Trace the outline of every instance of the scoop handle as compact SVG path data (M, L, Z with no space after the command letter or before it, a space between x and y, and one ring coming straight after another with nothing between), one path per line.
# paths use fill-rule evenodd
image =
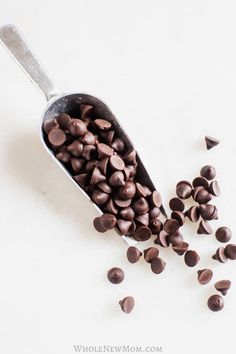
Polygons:
M47 100L61 93L55 86L46 73L34 55L24 39L22 35L16 26L10 24L4 26L0 28L0 38L5 46L11 53L24 70L33 80L46 96Z

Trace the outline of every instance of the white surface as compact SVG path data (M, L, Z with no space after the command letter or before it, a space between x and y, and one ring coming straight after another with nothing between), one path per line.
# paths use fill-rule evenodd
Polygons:
M235 262L220 265L209 258L218 245L213 236L197 236L194 228L187 226L184 232L186 238L202 255L199 266L193 269L185 267L182 259L168 250L160 250L167 263L166 272L159 276L152 274L147 264L130 265L125 259L126 246L113 231L101 236L93 230L92 221L96 212L52 161L40 144L38 133L41 114L46 102L15 64L4 49L0 47L1 176L0 291L0 352L6 354L51 354L74 353L73 345L125 344L162 347L167 354L234 353L236 301ZM66 91L81 91L97 95L107 102L126 128L135 143L166 203L173 194L176 182L181 179L192 179L204 164L210 163L216 166L223 193L216 201L221 219L213 224L231 226L236 242L235 191L236 169L235 163L236 143L235 137L236 95L236 5L234 1L111 1L107 0L89 1L68 0L64 2L43 0L37 2L26 0L17 1L9 0L1 4L1 25L10 22L18 25L60 87ZM214 281L227 277L234 283L225 300L225 309L218 313L209 312L206 306L207 297L214 292ZM120 266L125 270L126 278L122 284L115 286L106 281L106 271L113 266ZM196 283L196 270L206 266L214 268L214 278L211 284L202 287ZM126 295L133 295L137 303L131 316L121 313L117 302ZM204 149L203 138L207 134L220 138L221 145L208 152Z

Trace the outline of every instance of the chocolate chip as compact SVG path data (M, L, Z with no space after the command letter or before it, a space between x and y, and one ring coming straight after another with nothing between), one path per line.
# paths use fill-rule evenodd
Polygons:
M228 244L225 249L225 254L228 259L232 260L236 260L236 245L234 244Z
M50 119L45 120L43 124L43 128L44 132L48 135L51 130L54 129L58 129L59 127L59 125L56 119L54 119L50 118Z
M71 158L71 155L66 151L60 151L62 152L58 152L56 155L56 158L60 161L64 163L66 163L70 162Z
M165 268L166 264L161 258L156 258L158 257L154 258L151 262L151 269L155 274L159 274L163 272Z
M192 250L189 250L185 253L184 258L185 262L188 267L192 267L196 266L196 265L199 261L200 260L200 256L198 255L196 251Z
M130 220L118 219L117 222L117 226L121 234L122 235L126 235L128 232L132 224Z
M219 247L216 251L215 255L212 256L212 259L219 261L221 263L225 263L227 262L227 258L224 247Z
M117 171L113 173L110 178L109 181L110 186L114 187L118 187L126 185L125 184L124 175L121 171Z
M177 244L172 246L172 248L177 254L181 256L188 250L189 246L189 244L185 242L180 242Z
M109 130L111 127L111 123L109 121L102 119L95 119L95 121L94 122L97 128L103 131Z
M142 252L137 248L133 246L130 246L127 250L127 258L130 263L135 263L139 260L142 255Z
M183 225L185 221L185 217L184 213L183 213L179 211L173 211L171 214L171 218L177 220L179 224L179 226L183 226Z
M117 219L116 218L113 214L105 213L101 216L100 221L100 223L105 227L103 228L109 229L113 229L115 227Z
M185 206L182 200L176 197L175 197L171 199L169 203L170 209L173 211L178 211L183 212L185 208Z
M133 165L127 165L124 169L123 171L125 176L126 180L131 179L135 176L137 168L136 170L136 167Z
M168 236L168 240L173 246L177 246L184 241L183 238L183 237L179 231L179 230L173 233Z
M176 187L176 192L177 196L181 199L188 199L191 195L192 191L192 187L190 183L186 181L182 181L178 183Z
M156 207L154 207L149 210L149 214L150 220L152 219L156 219L158 216L159 218L159 216L161 212L160 208Z
M136 231L136 225L134 221L133 220L129 220L131 221L131 225L126 235L127 236L133 236L134 234L135 229Z
M162 247L165 248L169 247L169 237L167 233L163 230L157 235L157 237L154 241L154 243L158 244Z
M92 159L92 156L96 149L94 145L85 145L83 149L82 156L82 157L88 161Z
M95 203L96 204L100 206L106 204L109 198L109 195L108 194L103 192L100 190L94 190L92 194L92 199Z
M112 199L109 199L105 207L105 210L115 215L118 214L118 210L115 205Z
M89 114L90 116L93 109L93 106L88 104L80 104L80 110L81 118L82 120L86 120L89 116Z
M133 148L132 150L128 152L124 155L123 156L123 160L126 162L124 163L131 164L135 164L136 162L136 152Z
M220 142L219 140L209 136L205 136L205 141L207 150L209 150L218 145Z
M212 181L210 185L208 190L210 194L214 195L212 196L218 197L220 194L220 190L219 183L216 181Z
M109 157L113 155L114 151L112 148L105 144L101 143L100 142L97 146L98 156L99 154L100 159L103 159L105 157Z
M134 218L135 214L133 209L131 208L133 207L129 207L125 208L121 210L120 210L119 214L121 217L122 218L126 220L132 220Z
M174 219L168 219L164 224L163 229L166 233L171 234L175 232L179 229L180 226L178 221Z
M144 258L146 262L151 263L151 262L154 258L158 257L159 253L159 252L158 248L154 247L151 247L144 250Z
M126 200L120 199L117 197L116 196L114 200L116 205L121 208L125 208L129 207L132 201L132 199L128 199Z
M230 289L231 285L231 281L229 280L222 280L217 282L216 282L214 286L215 286L216 290L220 291L224 296L226 295L228 290Z
M126 199L131 199L135 196L136 192L136 187L134 183L130 181L127 181L124 186L120 187L119 190L119 196L122 198L120 199L128 200Z
M149 226L149 214L147 213L139 215L138 214L135 218L136 222L137 222L141 225L145 226Z
M88 183L88 174L86 173L82 174L80 174L73 177L75 181L79 184L81 188L84 188Z
M144 198L140 198L133 203L133 208L136 213L141 214L148 212L149 208L149 205L146 199Z
M222 297L223 296L217 295L212 295L208 300L207 304L208 304L209 309L214 312L216 312L222 310L224 306L224 301Z
M105 141L104 142L108 144L109 145L111 144L114 136L114 132L115 131L111 130L107 132L104 132L100 133L101 138Z
M49 142L54 146L57 147L63 145L66 140L66 136L63 130L55 128L51 130L50 131L48 135Z
M137 182L136 185L136 190L137 196L142 197L144 197L144 199L147 195L145 189L141 184Z
M140 226L142 227L138 227L134 232L134 236L135 240L140 241L144 241L148 240L151 236L151 231L148 227L144 226Z
M202 285L204 285L210 282L213 276L213 274L212 270L208 269L201 269L203 270L198 270L198 282Z
M56 119L59 125L62 130L67 130L69 125L71 121L71 119L69 115L64 113L61 113Z
M186 215L189 219L189 220L193 222L197 222L199 220L200 214L200 210L198 206L193 206L191 207L187 210L185 214L186 214Z
M107 157L101 160L102 161L97 161L96 164L97 168L98 166L99 168L104 175L108 174L107 173L107 169L109 158Z
M218 212L216 206L209 204L204 204L200 205L200 213L201 217L205 220L213 220L218 218Z
M115 138L112 143L111 146L114 150L121 154L121 152L122 154L125 148L125 144L123 140L119 138Z
M97 161L93 160L89 161L86 163L85 171L93 171L93 170L97 165Z
M101 182L103 182L107 179L106 178L101 172L98 167L95 167L94 169L90 180L90 184L93 185L97 184Z
M115 268L110 269L107 274L107 277L110 282L114 284L118 284L122 282L124 279L124 273L122 269L117 267L113 267Z
M86 125L82 120L78 119L72 119L70 123L69 124L68 129L71 135L76 137L80 137L84 136L87 131L87 129Z
M203 167L200 172L201 176L206 178L208 180L212 180L214 179L216 175L216 171L214 167L209 165L207 165Z
M203 177L196 177L193 181L192 186L193 184L194 189L195 188L200 186L203 187L207 190L209 186L209 183L207 179Z
M69 161L71 161L71 165L73 170L78 173L79 172L80 172L84 165L84 161L83 159L79 159L75 157L74 157Z
M101 221L101 217L96 217L93 222L94 227L98 232L103 233L107 231L107 230L104 226Z
M208 234L206 235L212 234L213 231L211 226L207 221L203 220L201 220L199 224L199 226L197 232L199 234Z
M125 297L123 300L119 301L119 303L123 312L125 313L129 313L133 310L134 304L134 298L132 296L127 296L129 297Z
M96 138L94 134L88 131L89 132L84 133L86 134L81 138L81 142L86 145L94 145L96 142Z
M151 203L152 203L154 207L158 207L160 208L162 204L162 200L161 196L159 192L155 190L156 191L153 191L150 197Z
M70 152L73 156L78 157L80 157L82 155L83 149L83 144L78 140L76 140L69 145L67 147L68 152Z
M163 227L163 225L161 221L159 219L155 218L156 219L152 219L149 224L149 227L153 235L155 235L159 234Z
M200 204L206 204L212 199L212 195L203 187L199 186L201 187L196 187L193 191L193 199Z
M125 164L123 160L117 155L112 155L114 156L111 156L109 161L110 163L110 165L113 170L117 170L121 171L124 170Z
M151 196L152 192L151 191L147 186L143 185L143 188L146 194L146 196Z
M109 194L112 193L112 189L111 188L106 182L103 181L99 183L98 182L97 187L105 193Z
M219 227L216 231L215 235L217 240L220 242L225 243L227 242L231 239L232 235L232 234L231 230L227 227Z

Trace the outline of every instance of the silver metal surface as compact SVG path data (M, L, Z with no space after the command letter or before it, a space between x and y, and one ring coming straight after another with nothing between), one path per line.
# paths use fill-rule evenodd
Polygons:
M95 114L111 122L115 129L125 142L128 148L132 148L133 145L127 134L116 118L106 104L96 97L86 94L81 93L63 94L58 90L49 78L29 48L18 29L13 25L7 25L0 28L0 38L4 44L17 61L44 93L48 101L47 106L43 114L40 134L43 144L50 155L54 160L66 173L69 177L76 185L85 196L91 200L90 198L80 187L74 180L65 168L55 156L52 150L46 145L42 128L44 121L50 117L54 117L61 113L67 113L73 116L78 116L79 104L84 103L90 104L94 106ZM137 155L137 160L139 164L138 175L137 177L143 182L147 186L154 191L155 187L138 154ZM123 236L122 237L129 245L133 245L138 242L129 237ZM101 216L102 211L91 201L93 205ZM165 218L166 214L164 208L162 208L162 213Z

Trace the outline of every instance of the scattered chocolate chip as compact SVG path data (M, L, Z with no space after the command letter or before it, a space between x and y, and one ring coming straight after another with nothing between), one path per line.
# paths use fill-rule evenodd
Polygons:
M213 295L208 299L208 303L207 303L210 310L214 312L222 310L224 306L224 301L222 297L223 296L217 295Z
M93 185L97 184L101 182L103 182L107 179L106 178L101 172L98 167L95 167L94 169L90 180L90 184Z
M220 190L219 183L216 181L212 181L208 189L209 193L216 197L218 197L220 194Z
M171 214L171 218L177 220L179 224L179 226L183 226L183 225L185 221L185 214L183 212L177 211L173 211Z
M143 214L141 214L136 216L135 218L136 222L137 222L141 225L145 226L149 226L149 214L147 213Z
M151 263L151 262L154 258L158 257L159 253L159 252L158 248L154 247L151 247L144 250L144 258L146 262Z
M181 199L188 199L191 195L192 191L192 187L190 183L186 181L182 181L178 183L176 187L176 192L177 196Z
M118 210L115 205L112 199L110 198L107 203L105 207L105 210L115 215L118 214Z
M148 240L151 236L151 231L148 227L144 226L140 226L142 227L138 227L134 232L134 236L135 240L140 241L144 241Z
M159 234L163 227L163 225L161 221L157 218L153 219L152 219L149 224L149 228L150 228L153 235L155 235Z
M200 210L200 213L201 217L205 220L213 220L218 218L218 212L216 206L209 204L203 204L199 206Z
M175 245L172 245L172 249L179 255L181 256L188 250L189 246L189 244L183 241L184 242L180 242Z
M236 245L234 244L228 244L225 249L225 254L228 259L232 260L236 260Z
M115 138L112 142L111 147L116 151L121 154L121 152L122 154L125 148L125 144L123 140L119 138Z
M148 212L149 208L149 205L146 199L144 198L140 198L133 203L133 208L136 213L141 214Z
M121 171L117 171L113 173L110 178L109 181L110 186L115 187L117 187L125 185L124 175Z
M207 221L203 220L201 220L199 224L199 226L197 232L199 234L208 234L206 235L212 234L213 231L211 226Z
M128 199L126 200L120 199L117 197L116 196L114 200L116 205L121 208L125 208L129 207L132 201L132 199Z
M119 214L121 217L122 218L126 220L130 220L134 219L135 215L134 211L132 207L125 207L127 208L122 208L124 209L120 210Z
M54 146L57 147L63 145L66 140L66 136L63 130L55 128L51 130L50 131L48 135L49 142Z
M203 167L200 172L201 176L204 177L208 180L209 180L209 181L214 179L216 175L216 171L214 167L209 165L207 165Z
M166 233L171 234L175 232L179 229L180 226L178 221L174 219L167 219L165 223L164 224L163 229Z
M153 191L150 197L150 199L154 207L158 207L160 208L162 204L162 200L161 196L159 192L155 190L156 191Z
M129 220L119 219L117 221L117 226L121 234L122 235L126 235L128 232L132 224L133 223Z
M183 237L179 231L179 230L169 235L168 236L167 238L169 242L170 243L174 246L177 246L184 241L183 238Z
M123 312L125 313L129 313L133 310L134 304L134 298L132 296L127 296L129 297L125 297L123 300L119 301L119 303Z
M165 248L169 247L169 238L168 234L164 231L162 230L157 236L157 237L154 241L155 244L159 244L160 246Z
M124 279L124 273L122 269L117 267L113 267L115 268L110 269L107 274L107 277L110 282L114 284L118 284L122 282Z
M232 237L232 233L230 229L227 227L219 227L216 231L215 236L218 241L224 243L228 242L231 238Z
M199 220L200 214L200 210L198 206L193 206L191 207L187 210L185 214L186 214L186 215L189 219L189 220L193 222L197 222Z
M219 261L221 263L226 263L227 261L227 256L226 256L224 247L219 247L216 251L215 255L212 256L212 259Z
M96 217L93 222L94 227L98 232L103 233L107 231L107 230L104 226L101 221L101 217Z
M59 127L59 125L56 119L51 118L46 120L45 120L43 124L43 128L44 132L48 135L51 130L54 129L58 129Z
M155 274L159 274L163 272L165 268L166 264L161 258L156 258L158 257L154 258L153 258L151 262L151 269Z
M127 249L127 258L130 263L135 263L139 260L142 255L142 253L137 247L131 246Z
M108 194L103 192L100 190L94 190L92 194L92 199L95 203L96 204L100 206L106 204L109 198L109 195Z
M178 211L183 212L185 208L185 206L182 200L176 197L175 197L171 199L169 203L170 209L173 211Z
M203 187L207 190L209 186L209 183L207 179L203 177L196 177L193 181L192 186L193 184L194 189L195 188L200 186Z
M201 269L203 270L198 270L198 282L202 285L204 285L210 282L213 276L213 274L212 270L208 269Z
M131 199L135 196L136 192L136 187L134 183L130 181L127 181L123 187L122 185L119 189L119 196L122 198L120 199L128 200L126 199Z
M113 229L115 227L117 219L116 218L113 214L105 213L101 216L100 220L101 224L105 227L103 228L109 229Z
M134 221L133 220L129 220L131 221L131 225L126 235L127 236L133 236L134 234L135 229L136 231L136 225Z
M209 136L205 136L205 141L207 150L209 150L218 145L220 142L219 140Z
M230 289L231 285L231 281L229 280L222 280L215 283L215 289L221 292L224 296L226 295L228 290Z
M160 208L156 207L153 207L153 208L149 210L149 214L150 220L153 219L155 219L159 217L161 213L161 212Z
M201 187L196 187L193 192L193 199L200 204L206 204L212 199L212 195L203 187L199 186Z
M111 156L109 161L110 163L110 165L113 170L117 170L120 171L124 170L125 164L123 160L118 155L115 155Z
M192 250L189 250L185 253L184 258L185 262L187 266L192 267L196 266L196 265L199 261L200 260L200 256L198 255L196 251Z

